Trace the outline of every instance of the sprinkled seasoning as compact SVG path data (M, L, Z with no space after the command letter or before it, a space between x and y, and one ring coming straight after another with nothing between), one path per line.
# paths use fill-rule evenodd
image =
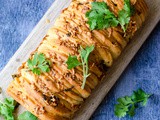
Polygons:
M71 33L69 31L66 35L68 36L66 37L70 37L71 35Z

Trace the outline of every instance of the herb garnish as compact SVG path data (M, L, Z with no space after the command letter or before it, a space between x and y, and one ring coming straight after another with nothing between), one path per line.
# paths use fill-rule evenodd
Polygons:
M104 2L93 2L91 3L92 9L86 13L86 17L88 18L88 22L87 22L89 25L91 30L98 29L104 29L109 27L113 27L117 26L119 22L118 21L114 14L110 11L106 3Z
M5 120L15 120L15 118L13 114L14 111L17 104L17 103L13 98L9 97L7 98L6 98L2 101L4 102L0 101L0 115L4 117ZM17 120L38 120L38 118L28 111L27 111L23 112L23 113L19 115Z
M100 30L98 29L103 29L111 27L115 27L119 25L119 23L124 31L125 32L127 28L128 24L130 20L130 18L132 14L132 9L130 4L130 0L124 0L124 7L123 9L119 11L118 16L117 18L114 14L114 13L109 10L109 8L105 2L92 2L91 4L91 8L92 6L91 10L86 13L86 18L88 18L87 24L88 23L91 30L97 29Z
M115 105L115 110L114 112L116 116L121 118L122 117L126 116L127 114L131 116L131 117L135 115L135 110L138 106L137 107L138 103L142 103L142 106L145 106L148 100L148 98L152 95L150 94L145 93L142 89L138 89L136 92L135 90L131 96L125 96L117 99L118 102L119 103Z
M90 75L88 72L89 71L88 62L89 57L90 53L94 50L94 46L89 46L91 47L87 46L84 50L80 45L80 49L79 53L80 51L81 60L83 68L83 82L81 88L84 89L87 77Z
M39 53L41 54L36 53L35 54L32 60L30 59L27 61L27 65L30 70L32 70L33 73L39 75L43 72L48 72L51 70L49 68L50 62L47 60L46 59L44 55L45 54Z
M2 115L3 116L5 120L15 120L15 118L13 114L14 110L15 110L16 102L14 99L9 97L10 98L5 98L3 102L1 100L0 103L0 115ZM31 113L27 111L23 113L18 116L18 120L37 120L37 117L35 116Z
M129 21L130 23L130 18L133 12L133 7L131 7L130 2L130 0L124 0L124 6L122 10L120 11L119 11L118 15L118 19L119 23L124 31L126 31Z
M18 116L18 120L38 120L38 118L28 111L26 111L24 112Z
M67 62L66 62L68 66L68 69L71 69L76 67L82 64L78 61L77 56L73 56L69 55Z
M14 120L13 112L16 105L16 103L13 98L5 98L3 102L1 100L0 103L0 115L1 115L7 120Z
M88 73L89 71L88 61L90 53L94 50L94 46L87 46L84 50L84 48L80 46L80 50L79 50L81 62L79 62L79 59L78 61L77 56L73 56L69 55L67 62L66 62L68 66L68 69L71 69L77 67L75 66L79 66L82 65L83 69L83 82L81 88L84 89L87 77L91 74Z

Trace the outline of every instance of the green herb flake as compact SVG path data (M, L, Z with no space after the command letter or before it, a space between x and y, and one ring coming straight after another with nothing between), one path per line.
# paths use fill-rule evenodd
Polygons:
M13 112L15 107L16 103L13 98L5 98L3 102L0 101L0 115L1 115L7 120L14 120Z
M50 62L47 60L46 59L44 55L45 54L39 53L41 54L36 53L35 54L32 60L30 58L27 62L27 65L30 70L35 74L39 75L43 72L49 72L50 71L49 64L50 66Z
M26 111L24 112L18 116L18 120L38 120L38 118L28 111Z
M114 112L116 116L121 118L122 117L126 116L127 114L131 116L131 117L135 115L135 110L138 103L142 103L143 106L145 106L148 100L148 98L152 95L145 93L142 89L138 89L136 92L135 90L131 96L125 96L117 99L118 104L115 105L115 109Z

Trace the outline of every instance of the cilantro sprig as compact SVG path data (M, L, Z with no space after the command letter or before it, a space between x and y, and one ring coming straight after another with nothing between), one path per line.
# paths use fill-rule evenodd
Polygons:
M130 23L130 18L133 12L133 8L130 3L130 0L124 0L124 8L120 11L119 11L118 15L118 19L119 23L124 31L126 31L129 21Z
M118 16L117 18L114 14L114 13L109 10L109 8L105 2L92 2L91 5L91 11L90 9L87 13L86 11L86 18L88 18L87 24L88 23L91 30L98 29L98 30L101 29L105 29L111 27L115 27L119 25L120 24L124 32L126 31L128 24L130 20L131 14L132 16L132 10L133 12L130 2L130 0L124 0L124 7L123 9L119 11Z
M94 50L94 46L89 46L91 47L87 46L84 50L83 47L80 46L80 50L79 53L80 51L81 60L83 68L83 82L81 88L84 89L87 77L90 75L88 72L89 71L88 62L89 57L90 53Z
M50 66L50 62L45 58L44 54L40 53L41 54L35 53L34 57L32 58L34 59L30 59L27 61L27 65L30 70L35 74L39 75L43 72L49 72L50 71L49 64Z
M14 110L15 110L16 102L13 98L9 97L10 98L5 98L3 102L1 100L0 103L0 115L4 117L5 120L15 120L15 118L13 114ZM27 111L23 112L23 113L19 115L17 120L38 120L38 118L28 111Z
M16 103L13 98L5 98L3 102L1 100L0 103L0 115L1 115L7 120L14 120L13 112L16 105Z
M141 103L142 106L145 106L148 100L148 98L152 95L150 94L145 93L142 89L138 89L136 92L135 90L131 96L125 96L117 99L118 104L115 105L115 109L114 112L116 116L121 118L122 117L126 116L127 114L132 117L133 116L135 115L135 110L137 107L138 103Z
M80 46L80 50L79 50L81 62L80 63L77 57L78 56L73 56L69 55L68 60L66 62L67 66L68 64L68 69L71 69L81 65L83 68L83 82L81 88L84 89L87 78L90 74L89 75L89 70L88 61L90 53L94 50L94 46L87 46L84 50L84 48Z
M91 3L92 9L86 13L86 17L88 18L88 22L87 22L89 25L91 30L98 29L104 29L109 27L113 27L117 26L119 22L118 21L114 14L110 11L106 3L104 2L93 2Z

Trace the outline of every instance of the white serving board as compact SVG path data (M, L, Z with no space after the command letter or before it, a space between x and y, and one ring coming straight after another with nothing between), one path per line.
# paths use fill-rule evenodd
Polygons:
M142 27L131 41L124 51L123 52L119 59L114 64L107 73L106 75L106 79L103 80L101 84L98 85L91 95L85 102L83 106L77 113L74 118L74 120L88 120L98 106L111 88L113 86L120 76L129 63L137 52L145 41L149 35L160 19L160 0L146 0L146 1L149 6L149 15L147 19ZM60 13L62 9L66 7L70 4L71 0L55 0L55 1L40 21L20 47L10 60L3 70L1 71L0 76L1 81L0 84L0 88L1 86L3 91L0 97L2 99L8 95L5 91L6 91L7 87L12 80L12 79L11 75L15 73L20 65L21 65L21 63L27 60L31 52L35 50L43 38L45 36L48 29L53 26L55 20ZM24 110L25 110L21 105L18 109L18 113L20 113ZM50 23L47 22L49 19Z

